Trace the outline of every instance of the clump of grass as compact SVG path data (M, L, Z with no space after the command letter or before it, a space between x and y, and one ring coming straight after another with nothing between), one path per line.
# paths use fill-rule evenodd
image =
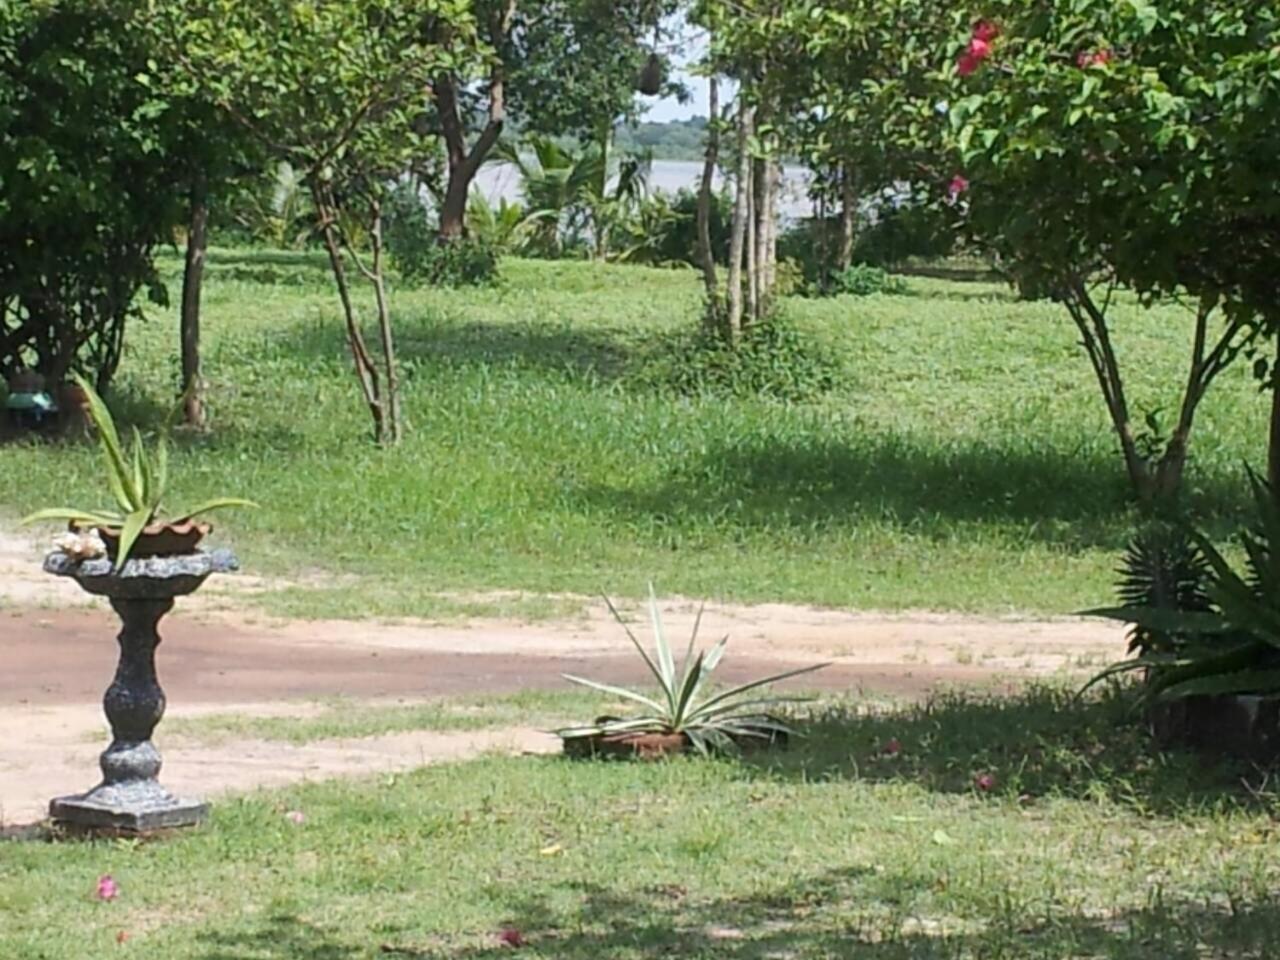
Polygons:
M836 389L842 369L819 339L800 328L786 313L779 313L765 322L748 327L737 344L729 344L720 334L701 329L667 335L652 346L647 362L637 370L631 380L639 386L672 392L679 396L756 397L795 403L816 400Z

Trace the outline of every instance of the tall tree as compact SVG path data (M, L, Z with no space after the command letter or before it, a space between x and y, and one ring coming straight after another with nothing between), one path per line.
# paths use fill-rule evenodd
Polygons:
M676 0L643 0L631 3L614 3L607 0L475 0L472 6L482 36L492 52L481 84L473 84L467 70L443 69L432 81L434 126L444 142L448 165L447 180L440 206L440 238L449 242L464 235L467 198L479 169L491 155L510 118L518 121L524 130L547 135L575 134L594 139L636 110L636 78L652 50L645 43L666 16L678 7ZM451 26L442 21L436 23L433 39L443 47L451 42Z
M183 108L150 83L147 64L153 53L129 22L129 5L105 0L43 0L31 3L0 2L0 378L23 366L39 370L54 387L73 371L85 372L104 390L120 360L126 323L139 313L138 294L144 290L161 303L165 293L153 265L153 252L182 218L181 198L186 182Z
M397 443L402 431L398 374L382 237L382 210L387 189L426 148L417 118L422 114L424 93L439 75L466 77L481 55L467 0L320 0L302 5L288 0L147 0L146 20L167 56L180 66L194 87L255 137L272 158L300 171L312 195L316 225L330 259L357 379L380 445ZM376 319L378 348L366 337L351 282L354 277L367 282ZM363 249L348 226L358 222L370 243Z

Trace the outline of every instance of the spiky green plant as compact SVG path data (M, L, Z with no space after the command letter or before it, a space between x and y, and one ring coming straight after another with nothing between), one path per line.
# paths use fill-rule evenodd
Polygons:
M86 395L90 419L96 429L105 466L106 483L118 506L117 510L83 510L63 507L42 509L24 518L23 524L54 520L66 521L74 525L118 529L120 533L116 563L117 569L123 566L142 532L160 513L168 482L168 445L163 432L157 441L154 454L148 454L140 432L134 427L132 448L127 454L111 413L101 398L83 378L75 375L74 380ZM257 507L252 501L236 498L215 498L176 515L175 522L183 522L214 510L232 507Z
M567 740L624 734L682 734L704 756L714 750L733 751L741 740L770 740L795 733L788 725L768 713L782 704L802 702L804 697L747 696L771 684L821 669L829 664L819 664L787 671L712 694L707 690L712 674L723 658L728 642L727 635L706 651L696 650L702 611L698 612L681 665L677 664L665 631L654 590L650 584L649 612L654 641L654 655L649 654L608 597L605 601L659 685L658 696L652 697L619 687L565 674L571 682L637 703L648 711L638 716L560 729L557 734Z
M1145 700L1167 700L1190 696L1247 694L1268 695L1280 693L1280 553L1273 546L1280 543L1280 509L1269 486L1251 471L1250 479L1256 510L1255 528L1242 532L1240 539L1247 558L1244 575L1238 574L1211 541L1200 532L1189 533L1190 542L1200 552L1212 573L1204 593L1209 601L1205 610L1182 610L1150 606L1126 606L1087 611L1088 615L1120 620L1142 630L1181 638L1173 650L1148 652L1102 671L1088 686L1125 672L1146 671L1148 678Z
M1213 608L1207 590L1213 570L1193 535L1182 526L1165 523L1153 523L1138 532L1130 543L1118 569L1117 593L1123 607L1188 612L1207 612ZM1178 634L1156 630L1134 623L1129 632L1129 653L1170 653L1185 639Z

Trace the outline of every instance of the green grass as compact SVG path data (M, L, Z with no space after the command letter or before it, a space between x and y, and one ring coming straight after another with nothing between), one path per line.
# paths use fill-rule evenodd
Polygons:
M900 713L865 717L846 707L816 717L810 737L790 752L747 759L643 764L574 762L556 758L493 758L361 782L324 783L220 802L209 827L162 843L0 843L0 955L9 960L49 960L93 956L207 960L373 960L380 957L477 958L505 955L494 935L508 923L529 941L520 955L559 960L694 958L753 960L855 957L875 960L1105 957L1126 960L1273 957L1280 928L1274 794L1241 790L1235 772L1207 768L1189 757L1156 754L1116 701L1075 702L1040 690L1010 701L952 697ZM118 901L95 903L93 885L106 872L121 884ZM979 772L997 778L989 794L973 787ZM903 743L896 758L880 750L888 736ZM287 811L302 811L305 824L290 823Z
M816 403L787 405L760 400L682 399L641 388L633 375L663 336L697 323L700 290L694 273L572 263L508 262L502 287L483 291L396 291L395 304L410 434L397 451L375 450L348 363L336 304L321 257L304 254L213 250L205 310L214 433L185 439L174 460L175 502L231 493L256 498L266 509L221 517L219 535L237 547L249 572L277 574L326 571L368 578L273 601L287 610L359 615L367 593L378 616L433 614L442 594L507 589L536 593L638 595L652 578L663 592L744 601L795 601L837 606L1063 613L1107 601L1114 561L1132 524L1125 481L1095 382L1063 310L1049 303L1018 303L1001 286L911 278L906 295L790 303L797 324L842 366L840 388ZM1263 460L1266 405L1243 363L1220 381L1202 409L1188 483L1191 505L1219 535L1231 529L1244 507L1243 463ZM1118 347L1138 411L1172 407L1188 350L1189 324L1179 307L1144 312L1130 301L1117 306ZM101 499L93 450L83 445L18 444L0 447L0 473L22 481L8 486L2 505L12 516L54 500L93 504ZM128 419L154 425L173 391L177 348L174 316L153 309L150 321L132 328L115 404Z
M415 731L459 732L518 726L534 726L547 729L584 719L595 701L577 693L529 691L514 695L440 699L414 704L381 705L340 699L321 703L319 712L312 716L294 717L255 716L233 713L177 718L166 722L163 736L192 738L210 742L244 738L275 740L298 744L333 738L356 738Z

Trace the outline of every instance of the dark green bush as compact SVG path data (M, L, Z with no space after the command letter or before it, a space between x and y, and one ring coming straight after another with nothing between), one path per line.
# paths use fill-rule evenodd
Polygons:
M713 394L720 395L763 397L789 402L801 402L814 399L835 388L839 375L839 366L784 315L779 313L766 322L747 328L737 346L731 345L720 336L704 329L692 334L681 334L659 345L636 377L645 386L686 396Z
M458 287L490 285L496 281L498 274L498 254L490 243L478 237L467 237L445 242L441 241L435 224L415 191L407 185L401 185L393 191L386 206L384 232L387 249L396 268L406 280L437 286Z
M890 294L903 292L906 286L901 279L890 274L882 268L858 262L843 271L833 271L829 273L824 292L829 295L841 295L864 296L886 293Z

